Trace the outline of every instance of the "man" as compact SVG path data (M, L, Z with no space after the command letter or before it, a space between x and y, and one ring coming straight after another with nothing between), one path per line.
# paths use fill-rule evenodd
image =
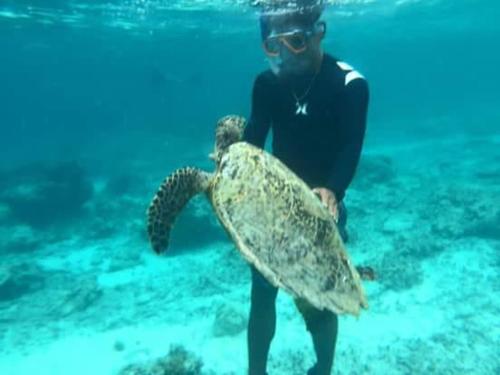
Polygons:
M324 6L316 0L296 0L295 8L285 10L266 5L262 10L260 18L263 47L270 64L270 69L257 76L253 89L251 114L243 139L263 149L270 128L273 134L272 145L273 153L311 187L331 212L338 224L342 237L347 240L345 229L346 213L342 201L346 190L352 179L359 160L364 136L368 101L368 86L363 77L346 63L339 61L322 51L321 43L326 31L326 24L319 20ZM271 342L275 332L276 318L275 302L278 291L252 266L251 308L248 329L249 375L266 375L267 360ZM304 318L307 329L311 334L317 362L308 372L309 375L331 375L336 342L338 323L337 316L329 311L316 309L304 301L295 301Z

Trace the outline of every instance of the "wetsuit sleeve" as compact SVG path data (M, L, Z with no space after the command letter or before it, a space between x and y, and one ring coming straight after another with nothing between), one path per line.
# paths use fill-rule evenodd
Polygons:
M243 135L243 140L256 146L262 148L264 148L267 136L270 128L271 118L269 107L268 93L266 87L263 76L259 75L255 80L252 93L251 114Z
M342 121L341 135L342 139L342 143L329 176L327 187L334 192L338 201L342 200L348 187L352 180L359 161L366 128L367 111L369 99L369 91L367 81L361 78L351 81L347 87L346 105Z

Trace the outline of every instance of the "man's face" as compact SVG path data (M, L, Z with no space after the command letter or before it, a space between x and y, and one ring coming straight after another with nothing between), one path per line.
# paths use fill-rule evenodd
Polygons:
M270 20L270 33L264 42L264 48L268 57L272 71L278 76L284 78L311 73L316 67L318 59L321 55L321 48L320 43L323 35L322 31L318 32L313 26L306 27L290 18L275 17Z

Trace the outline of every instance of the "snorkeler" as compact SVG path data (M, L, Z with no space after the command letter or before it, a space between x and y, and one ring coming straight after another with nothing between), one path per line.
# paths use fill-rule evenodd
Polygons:
M243 139L263 149L270 128L273 131L272 152L311 187L330 210L337 221L343 239L347 241L346 222L346 211L342 200L348 187L352 180L360 157L365 131L369 93L367 83L363 76L347 64L322 51L321 42L325 35L327 25L320 19L324 6L321 0L296 0L293 8L282 6L283 1L260 1L260 23L263 49L269 60L270 68L257 76L253 86L251 114ZM248 347L249 375L265 375L268 355L276 324L276 312L275 303L278 290L265 279L256 269L252 267L251 307L248 328ZM337 336L338 324L337 315L327 310L319 310L303 301L296 301L296 305L303 316L308 330L311 334L317 362L308 372L309 375L331 375Z

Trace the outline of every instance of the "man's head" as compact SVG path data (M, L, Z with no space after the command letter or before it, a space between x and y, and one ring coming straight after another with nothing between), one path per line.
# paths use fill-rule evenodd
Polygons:
M319 67L322 57L321 42L326 30L325 22L318 21L324 8L322 0L302 0L288 1L276 0L265 3L262 7L260 19L261 33L264 50L269 59L271 68L276 75L284 77L314 73Z

